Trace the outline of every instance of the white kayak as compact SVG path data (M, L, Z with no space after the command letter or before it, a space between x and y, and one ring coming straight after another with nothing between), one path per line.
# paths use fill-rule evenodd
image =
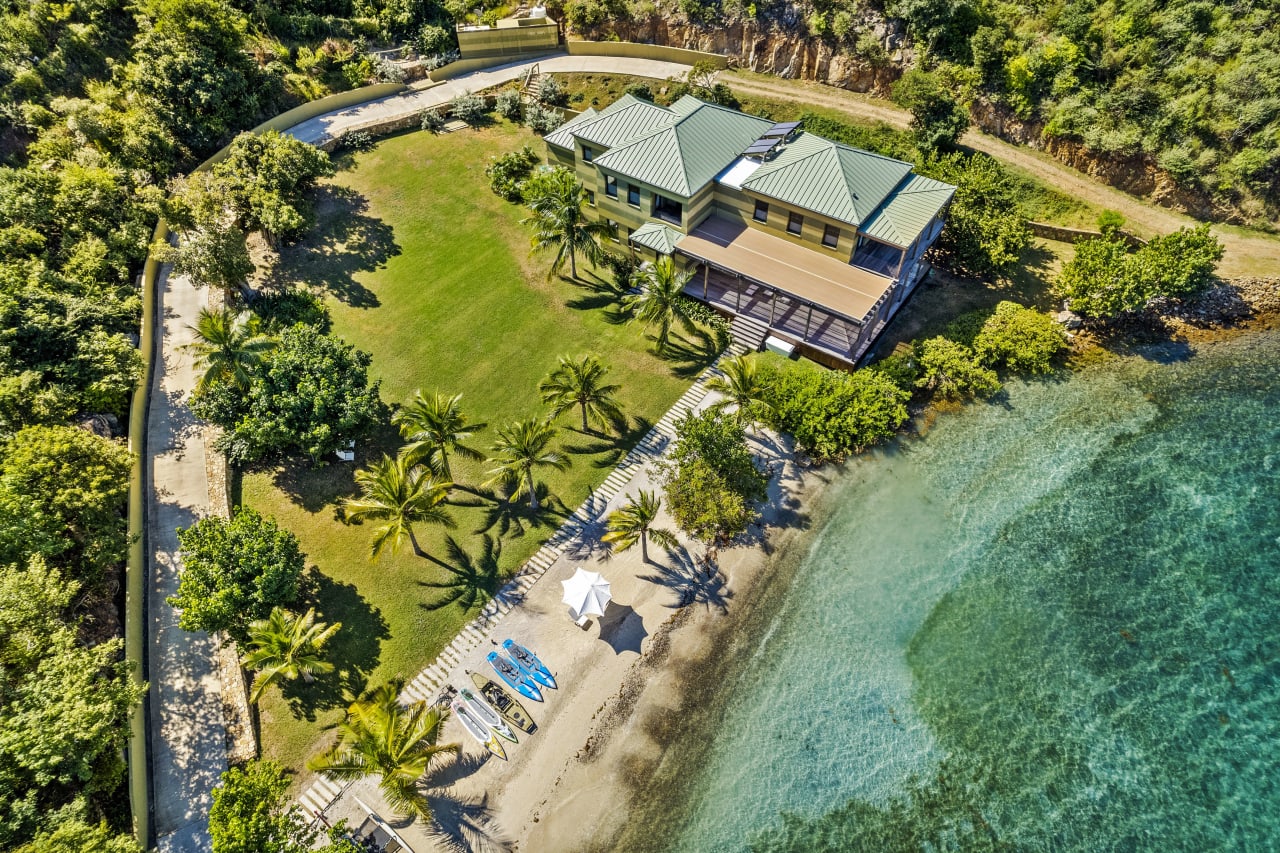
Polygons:
M500 736L514 743L518 742L516 736L497 711L483 698L470 689L463 686L457 693L470 711L480 720Z
M471 736L491 753L505 760L507 757L504 749L492 730L479 719L474 714L461 699L457 697L451 704L451 710Z

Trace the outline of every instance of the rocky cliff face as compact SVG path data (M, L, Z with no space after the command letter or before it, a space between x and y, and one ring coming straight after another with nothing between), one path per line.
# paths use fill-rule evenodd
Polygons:
M601 29L625 41L649 43L726 55L737 66L786 78L810 80L854 91L887 96L892 83L915 58L902 49L903 33L882 20L870 25L885 46L890 59L872 62L848 52L836 50L822 40L810 38L797 14L795 21L782 20L778 22L749 20L728 24L712 29L691 23L654 17L641 21L616 21Z
M808 35L802 9L790 7L772 20L749 19L710 27L678 19L653 16L645 20L616 20L583 35L593 38L615 37L622 40L697 50L726 56L737 66L786 78L807 80L886 98L894 81L917 61L901 22L868 15L857 23L859 30L872 32L883 48L884 57L873 61ZM1043 123L1022 120L988 101L971 105L975 126L1000 138L1039 149L1092 177L1135 195L1151 198L1156 203L1202 217L1237 223L1244 219L1240 211L1214 203L1209 196L1184 190L1147 155L1123 156L1092 150L1073 140L1043 136Z

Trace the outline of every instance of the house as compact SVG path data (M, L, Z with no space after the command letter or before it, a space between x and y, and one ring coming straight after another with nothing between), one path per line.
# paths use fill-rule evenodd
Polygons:
M741 319L734 328L758 334L757 346L767 334L798 346L821 361L855 364L916 286L927 266L920 260L942 229L944 211L956 188L913 173L911 164L856 149L804 131L797 122L779 124L686 95L667 108L627 95L603 110L588 109L546 137L549 161L576 171L595 215L612 226L614 239L648 261L665 254L693 273L685 293Z

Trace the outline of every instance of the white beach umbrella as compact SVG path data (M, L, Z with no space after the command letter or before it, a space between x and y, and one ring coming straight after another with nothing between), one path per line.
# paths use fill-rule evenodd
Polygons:
M575 619L582 620L589 616L603 617L605 608L611 599L610 583L599 573L578 568L573 577L561 582L564 589L563 602L569 606Z

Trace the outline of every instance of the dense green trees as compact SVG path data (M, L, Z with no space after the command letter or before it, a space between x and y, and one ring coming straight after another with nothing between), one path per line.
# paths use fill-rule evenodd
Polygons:
M370 356L308 325L298 324L282 333L278 346L266 354L246 394L230 383L219 383L193 396L192 409L198 416L222 427L225 431L217 442L234 463L293 453L305 454L314 462L346 445L347 441L361 438L377 423L385 421L387 411L378 394L378 383L369 384L367 372Z
M1056 285L1072 310L1091 317L1113 317L1119 314L1138 310L1157 297L1181 298L1192 295L1206 287L1212 280L1214 269L1223 252L1223 247L1204 224L1156 238L1136 251L1130 252L1128 244L1117 237L1104 237L1079 244L1073 259L1064 266Z
M295 537L252 509L239 507L230 518L208 517L177 533L184 567L177 592L167 603L181 611L179 625L187 631L224 632L243 645L249 637L249 626L254 620L267 618L275 607L293 605L301 596L305 559Z
M40 834L40 850L76 849L96 837L104 842L100 849L130 850L125 842L112 839L115 833L91 828L105 816L120 816L103 811L123 772L121 757L129 711L139 703L146 688L131 682L129 665L121 660L122 642L116 639L88 646L82 639L80 621L68 613L81 593L81 586L38 558L0 571L0 704L5 708L0 717L0 847L18 846ZM61 834L56 844L50 837Z
M757 503L765 498L768 478L757 468L738 420L712 410L695 415L691 413L677 423L676 438L669 456L658 464L668 507L678 527L693 538L710 543L728 541L746 531L749 524L758 517Z
M1065 330L1047 314L1007 301L1000 301L973 340L973 349L976 356L984 364L1006 368L1017 373L1045 374L1052 370L1054 357L1067 346Z
M907 418L906 403L910 395L882 373L870 370L859 370L849 373L789 365L764 371L765 400L770 407L765 417L771 425L792 435L801 449L819 461L838 459L859 452L892 436Z
M209 813L209 829L214 853L306 853L311 850L317 833L307 827L300 808L288 795L289 779L281 766L269 760L252 760L242 767L232 768L222 774L221 784L213 790L213 800Z
M969 112L935 75L919 69L914 69L905 73L893 86L894 100L912 112L911 130L917 144L923 151L954 146L969 125Z
M921 174L955 185L957 189L946 213L946 224L933 250L946 267L957 273L982 278L1004 275L1011 271L1030 242L1031 235L1020 207L1017 186L996 160L984 154L931 154L920 162L917 169Z
M916 384L928 390L937 397L947 400L959 400L970 397L987 397L999 391L1001 386L996 372L982 365L969 347L943 336L937 336L918 343L916 356L922 373Z

